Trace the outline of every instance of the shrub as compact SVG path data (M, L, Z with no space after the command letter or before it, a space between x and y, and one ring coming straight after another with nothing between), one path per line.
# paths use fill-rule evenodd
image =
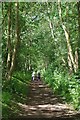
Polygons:
M8 80L3 80L3 87L2 100L2 104L3 118L4 116L7 120L9 116L14 114L17 110L17 104L18 102L22 103L26 103L24 102L28 99L26 99L29 92L29 85L30 77L31 77L30 73L27 73L27 74L19 72L15 72L14 75L13 75L11 80L7 81Z
M56 71L55 69L53 73L49 67L45 72L44 74L45 82L52 88L54 93L59 95L65 98L66 101L72 104L73 104L74 108L76 109L80 109L80 84L76 79L75 75L73 73L71 76L67 73L61 72L56 69Z

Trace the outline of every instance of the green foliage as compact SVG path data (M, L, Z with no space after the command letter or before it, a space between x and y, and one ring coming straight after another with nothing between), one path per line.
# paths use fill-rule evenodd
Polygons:
M3 84L3 90L6 91L6 90L12 93L15 93L21 95L27 95L28 91L28 86L29 82L31 79L31 74L30 73L26 73L25 75L25 73L18 72L14 73L14 74L11 80L9 81L4 81ZM6 86L5 87L5 85L6 85Z
M24 72L18 71L13 74L13 79L16 78L17 80L21 80L23 82L28 83L31 79L31 72L25 72L27 73Z
M2 112L3 118L4 116L6 120L8 120L7 116L8 118L8 113L10 116L11 110L9 106L9 103L10 105L12 98L13 100L12 95L12 94L7 91L4 92L3 90L2 97L2 108L3 108Z
M47 2L40 3L36 2L32 3L25 2L19 3L19 40L20 38L19 43L17 50L18 50L16 55L14 72L15 71L17 71L12 73L12 78L10 81L6 81L4 77L7 71L7 64L8 52L7 48L8 38L8 28L9 20L8 15L9 7L9 3L5 2L4 2L2 6L2 36L3 43L2 44L2 61L3 69L2 67L3 73L3 110L4 116L8 116L8 113L9 115L11 110L10 107L12 103L15 108L15 112L16 110L16 106L11 101L13 100L17 102L24 102L24 98L25 98L29 91L29 83L31 79L31 72L27 72L36 69L40 69L44 75L45 82L52 88L55 94L58 94L65 98L66 101L72 103L75 108L76 109L80 109L80 83L77 81L80 80L80 72L78 72L78 74L69 76L68 66L69 68L68 61L68 52L66 40L65 35L60 23L58 7L57 3L51 4L53 3L45 3ZM78 19L77 4L75 3L63 3L61 6L63 23L66 27L70 37L70 44L72 48L73 57L75 58L75 52L76 48L79 49L78 42L78 37L79 39L78 32ZM11 61L12 59L12 54L14 50L14 47L16 43L16 3L11 3L11 26L10 30L11 52ZM14 107L13 110L14 112Z
M31 79L31 75L30 72L26 73L27 74L20 72L15 72L13 75L12 79L9 81L3 80L3 90L2 97L2 101L3 105L2 103L3 109L3 117L7 118L12 115L15 114L15 116L17 112L17 115L19 111L17 103L19 102L21 103L25 103L23 102L27 101L27 97L29 93L29 84Z
M2 97L2 102L6 104L10 104L9 103L12 97L9 92L3 92Z
M80 82L76 80L74 74L71 78L71 80L69 82L69 88L68 89L70 93L70 95L72 98L72 103L75 108L79 108L80 110Z
M52 86L53 82L53 74L50 66L48 70L47 68L47 71L44 71L43 74L44 78L46 83L50 85L49 86L53 87Z
M27 95L27 85L28 84L24 83L18 79L14 78L13 77L11 83L10 88L12 88L13 92L16 92L16 94L25 95Z
M75 79L75 75L71 75L70 77L70 75L63 72L59 72L56 68L56 70L54 70L53 74L50 69L50 68L44 73L45 81L51 88L52 88L54 93L59 95L64 98L66 99L64 100L70 103L74 106L75 109L80 109L80 83Z

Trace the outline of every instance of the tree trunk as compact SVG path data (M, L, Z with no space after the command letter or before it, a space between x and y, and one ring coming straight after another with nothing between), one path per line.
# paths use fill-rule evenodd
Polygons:
M53 40L55 38L54 35L53 29L53 25L50 19L49 20L49 25L51 32L51 33Z
M78 12L78 30L79 34L78 43L78 67L80 71L80 0L77 4Z
M47 10L48 18L49 26L51 33L51 35L54 41L55 36L54 35L54 29L53 31L54 27L54 26L52 22L48 13L48 2L46 2L47 6Z
M73 71L73 69L70 57L69 52L68 53L68 61L69 73L71 74Z
M2 17L4 17L4 11L3 13L4 6L2 1Z
M78 63L78 59L79 61L78 55L78 51L76 47L75 54L75 59L76 69L77 71L79 66Z
M77 69L73 55L72 50L70 43L70 36L68 31L66 27L63 22L62 15L61 6L61 2L62 1L58 0L58 3L59 15L62 26L63 29L65 34L67 44L68 54L68 65L71 73L72 67L73 65L73 69L75 73L77 71Z
M15 62L17 51L19 40L19 3L17 1L16 8L16 40L13 53L12 58L11 66L9 71L8 74L8 80L10 80L15 66Z
M9 7L8 16L8 34L7 47L8 52L7 59L7 73L9 71L11 62L11 37L10 39L11 31L11 4L13 3L9 3Z
M28 61L29 67L29 71L33 70L32 69L32 67L31 63L32 65L31 53L30 51L29 56L29 60ZM32 44L32 39L30 39L29 43L29 47L31 50Z

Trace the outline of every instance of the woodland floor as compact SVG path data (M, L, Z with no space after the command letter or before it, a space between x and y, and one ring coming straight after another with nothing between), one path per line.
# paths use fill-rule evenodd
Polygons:
M80 120L80 114L76 111L69 105L67 104L62 100L61 100L59 96L56 97L52 92L52 90L46 85L41 81L34 81L33 83L32 81L29 88L30 90L27 101L25 104L19 103L18 104L19 110L20 108L20 113L18 117L14 119L16 120L20 119L20 120L32 118L33 119L42 118L46 119L46 118L54 120Z

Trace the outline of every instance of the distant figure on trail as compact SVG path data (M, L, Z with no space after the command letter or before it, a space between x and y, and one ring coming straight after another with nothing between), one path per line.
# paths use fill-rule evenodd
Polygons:
M35 70L35 80L37 80L37 70Z
M40 71L33 71L32 76L32 81L37 80L37 81L41 79Z
M33 71L32 75L32 79L34 82L35 78L35 71Z
M37 80L40 80L41 78L40 71L37 71Z

